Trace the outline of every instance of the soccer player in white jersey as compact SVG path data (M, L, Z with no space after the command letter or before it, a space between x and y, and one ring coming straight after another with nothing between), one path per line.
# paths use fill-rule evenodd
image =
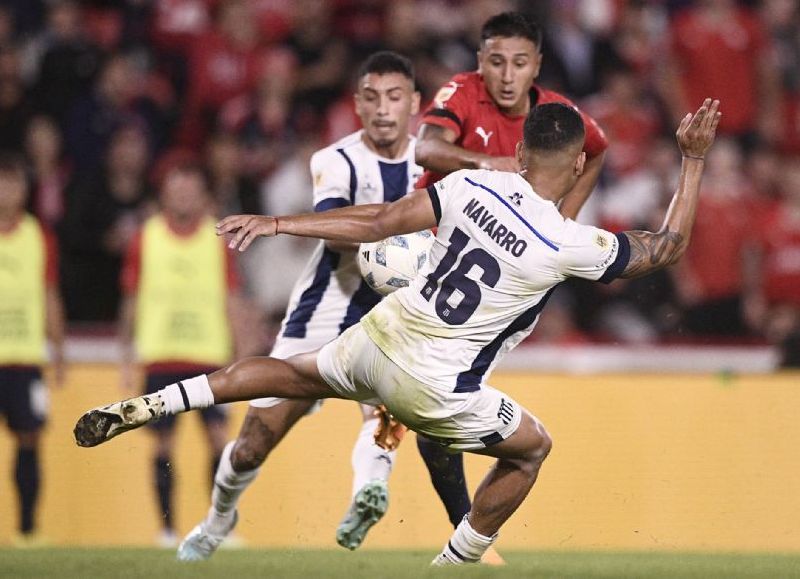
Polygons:
M415 139L408 133L410 117L418 112L419 95L415 90L412 64L405 58L393 52L379 52L368 58L359 70L355 106L364 128L315 153L311 159L314 210L318 212L354 205L395 201L410 191L421 174L421 168L414 163ZM361 279L355 259L357 243L329 241L320 243L296 284L271 356L282 359L319 349L355 323L382 298ZM252 399L237 439L226 446L216 473L211 505L207 517L188 534L177 550L180 560L208 559L236 524L238 503L241 493L253 482L264 460L301 417L313 411L318 403L313 400L273 398ZM355 548L362 542L367 531L384 513L388 505L387 479L391 471L395 454L378 446L372 438L378 424L373 406L361 405L363 424L353 450L353 502L337 531L337 539L344 547Z
M659 232L631 231L615 234L561 217L556 206L581 174L585 163L583 121L573 107L555 103L538 106L528 115L516 155L522 169L521 174L478 170L459 170L426 189L416 190L394 203L348 207L322 214L276 217L242 215L225 218L218 225L219 234L234 233L229 246L245 250L256 237L284 233L345 241L370 241L439 225L430 261L411 284L387 297L359 322L317 352L280 360L272 358L246 358L220 371L167 386L154 395L146 395L91 410L80 418L74 430L78 445L93 446L156 418L211 405L269 395L305 399L335 397L383 403L404 424L454 451L469 451L498 458L475 493L472 508L432 564L443 565L476 562L497 537L497 532L530 492L552 443L542 423L508 396L485 382L499 358L530 333L553 288L571 276L608 283L618 277L638 277L676 262L686 250L694 221L705 155L713 142L720 115L718 101L707 99L694 115L688 114L681 122L676 135L683 156L680 181Z

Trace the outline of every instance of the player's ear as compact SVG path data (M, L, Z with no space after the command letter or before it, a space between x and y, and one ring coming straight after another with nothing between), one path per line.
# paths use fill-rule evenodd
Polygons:
M477 70L478 74L482 75L482 63L483 51L482 47L477 50L476 54L478 66Z
M361 95L357 92L353 95L356 115L360 117L362 113L362 102Z
M534 65L534 72L533 79L535 80L539 75L542 63L542 55L541 51L537 49L534 53L533 61Z
M411 98L411 106L410 113L412 116L417 114L420 108L421 96L420 92L414 91Z
M579 177L583 174L585 166L586 159L586 155L585 151L581 151L578 156L576 160L574 171L575 171L575 175Z
M519 166L523 169L527 169L524 157L525 149L522 141L518 141L516 145L515 152L515 157Z

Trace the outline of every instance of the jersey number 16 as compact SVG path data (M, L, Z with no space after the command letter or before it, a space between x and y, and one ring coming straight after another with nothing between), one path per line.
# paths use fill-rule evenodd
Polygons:
M421 290L421 294L426 301L430 301L439 289L435 299L435 309L441 320L450 325L462 325L474 314L481 301L481 290L477 281L466 276L475 265L481 269L480 281L490 287L494 287L500 279L500 267L496 259L484 249L474 248L461 255L471 238L467 234L456 227L451 234L447 251L435 270L428 275L428 280ZM463 296L456 306L452 306L448 301L457 289ZM459 264L453 268L460 256Z

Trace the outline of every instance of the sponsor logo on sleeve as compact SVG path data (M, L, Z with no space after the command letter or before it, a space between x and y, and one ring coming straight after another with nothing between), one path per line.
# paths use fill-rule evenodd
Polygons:
M464 85L455 82L455 81L451 81L439 89L433 100L436 106L443 109L447 102L455 93L459 87Z

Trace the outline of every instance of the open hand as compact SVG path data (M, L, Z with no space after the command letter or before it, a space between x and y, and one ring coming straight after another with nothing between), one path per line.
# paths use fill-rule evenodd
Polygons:
M714 141L715 133L721 117L719 110L719 101L707 98L694 115L688 114L682 119L676 134L679 146L683 155L689 157L702 159Z
M223 218L216 225L217 235L223 235L229 233L234 234L227 245L231 249L237 249L241 252L245 251L258 236L271 237L277 235L277 228L278 220L276 217L255 215L234 215Z

